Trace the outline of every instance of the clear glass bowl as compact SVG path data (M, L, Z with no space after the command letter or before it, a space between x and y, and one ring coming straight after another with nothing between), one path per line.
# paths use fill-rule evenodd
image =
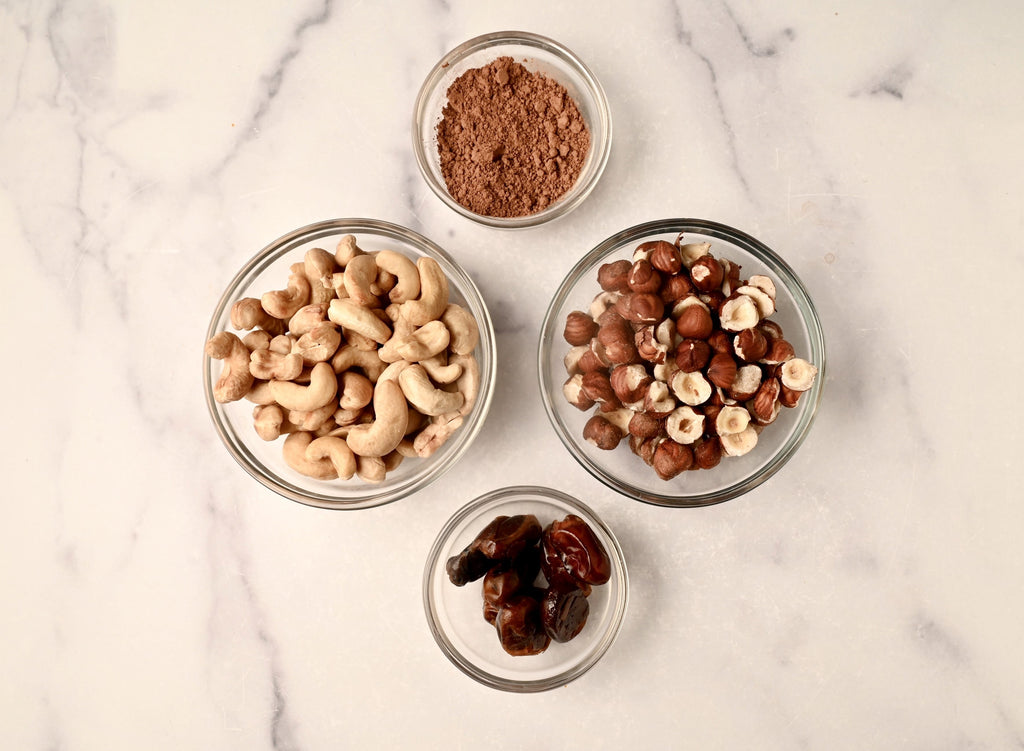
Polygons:
M544 406L557 435L575 459L598 480L626 496L650 504L678 507L704 506L732 499L760 485L781 469L803 442L812 424L821 398L826 374L826 352L823 332L811 298L793 270L778 254L753 237L723 224L696 219L667 219L633 226L606 239L588 253L572 268L556 292L544 319L538 351L539 378ZM635 247L643 241L662 239L671 242L682 232L686 242L710 241L712 254L740 263L742 279L758 273L768 275L777 286L777 312L770 318L780 324L797 355L813 363L819 370L814 386L802 396L795 408L783 408L777 420L764 428L753 451L741 457L724 457L714 469L685 472L668 481L663 480L622 442L615 450L601 450L582 439L583 427L593 410L581 411L567 402L561 389L568 376L563 359L570 347L562 337L567 314L573 310L587 310L600 289L596 277L601 264L620 259L631 259Z
M485 685L512 692L525 693L542 691L563 686L582 675L596 664L616 639L627 607L629 587L625 559L615 536L592 509L574 498L558 491L543 487L517 486L494 490L472 501L455 513L438 535L426 562L423 583L423 601L429 626L438 645L447 658L466 674ZM572 641L553 643L540 655L514 657L506 653L500 645L495 628L484 619L480 580L458 588L449 581L445 568L446 560L462 551L496 515L535 514L542 526L573 513L585 520L606 548L612 560L613 571L609 583L594 587L589 597L590 613L584 629Z
M454 211L478 223L499 229L516 229L533 227L565 215L578 206L593 190L605 167L610 152L612 131L611 113L602 87L593 74L575 54L558 42L532 33L517 31L504 31L483 35L465 42L446 54L427 75L415 102L413 124L413 149L419 169L433 192ZM437 142L437 126L441 121L449 87L457 78L468 70L482 67L502 56L509 56L530 70L538 72L561 84L576 102L589 130L591 138L590 152L573 187L544 210L523 217L503 218L477 214L455 201L448 191L441 170Z
M338 242L344 235L353 234L361 248L368 251L394 249L414 259L427 255L437 261L448 277L451 300L464 306L475 316L481 336L476 351L481 377L479 396L469 415L451 438L428 459L407 458L379 484L367 483L358 479L325 481L303 476L287 466L282 457L282 439L267 443L256 434L253 424L253 404L245 399L220 405L211 392L223 365L203 354L203 379L206 401L216 430L236 462L260 483L283 496L308 505L332 509L363 509L398 500L427 486L455 464L475 439L489 410L494 387L496 358L495 337L489 313L475 284L452 257L434 242L404 227L377 220L356 218L329 220L299 228L273 241L247 262L230 283L215 308L207 334L207 340L220 331L232 330L229 311L237 299L260 296L266 291L285 288L291 264L302 260L307 250L319 246L333 253Z

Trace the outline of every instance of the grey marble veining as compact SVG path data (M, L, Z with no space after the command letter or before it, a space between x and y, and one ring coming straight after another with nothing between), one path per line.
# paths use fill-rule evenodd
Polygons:
M640 3L305 2L289 4L0 1L0 241L3 245L4 455L0 645L0 747L15 749L201 748L229 749L506 748L1014 749L1024 747L1024 579L1021 432L1011 379L1024 370L1012 294L1023 273L1023 15L1015 3L759 3L654 0ZM500 375L488 423L456 469L411 499L363 513L327 513L278 498L237 469L211 428L199 385L199 357L212 308L239 265L270 240L308 222L345 215L392 220L431 237L459 259L485 295L498 337ZM807 442L780 474L743 498L702 510L669 510L623 500L573 463L546 422L535 379L538 330L551 294L574 261L608 235L636 223L675 215L715 219L756 235L784 256L808 288L825 326L829 357L825 399ZM619 536L631 571L632 604L618 642L595 669L567 687L538 696L514 696L479 687L445 660L428 633L419 596L423 561L438 529L458 505L496 487L527 482L567 490L595 506ZM410 151L411 106L421 81L443 52L477 34L516 27L557 38L580 55L605 85L615 119L612 156L600 185L578 210L550 226L514 234L485 230L454 215L423 184Z

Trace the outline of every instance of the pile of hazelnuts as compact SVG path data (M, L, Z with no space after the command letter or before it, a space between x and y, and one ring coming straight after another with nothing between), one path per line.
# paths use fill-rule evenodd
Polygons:
M611 562L606 549L585 520L573 513L543 528L534 514L495 517L465 549L446 561L446 574L456 587L482 579L484 619L495 627L502 648L513 657L544 653L552 641L563 643L575 638L585 626L590 610L588 598L594 586L605 584L611 577Z
M569 378L562 387L565 398L581 411L596 409L583 428L583 438L601 449L614 450L622 440L666 481L685 471L716 468L724 456L743 456L755 447L761 430L775 421L783 407L793 407L814 382L818 368L797 355L780 326L769 318L775 311L776 286L768 276L753 275L743 280L739 264L712 255L710 242L685 243L681 234L674 242L655 240L639 244L631 257L600 265L597 281L601 289L588 310L568 313L563 334L571 348L564 359Z

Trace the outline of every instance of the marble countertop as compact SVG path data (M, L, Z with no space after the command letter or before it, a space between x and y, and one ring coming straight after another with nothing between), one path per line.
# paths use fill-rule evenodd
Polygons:
M1014 377L1024 372L1014 293L1024 275L1023 14L1014 2L680 2L500 3L442 2L150 3L44 0L0 3L0 239L3 249L4 448L0 549L0 746L7 749L668 748L851 749L1003 749L1024 747L1024 465ZM341 216L374 217L411 227L442 244L477 281L495 321L500 361L491 416L466 457L434 486L396 504L361 512L329 512L283 500L242 473L217 439L203 401L199 364L210 313L234 271L268 241L309 222ZM549 298L574 261L608 235L638 222L674 216L709 218L750 232L777 250L803 279L823 319L830 354L825 398L807 442L778 476L738 500L696 510L656 508L624 499L589 476L562 448L542 411L534 369L538 330ZM447 662L427 630L420 593L423 560L441 524L458 506L491 489L528 481L584 498L615 529L629 562L632 601L617 643L591 672L563 688L536 695L512 695L476 684ZM512 234L481 228L447 210L419 178L410 149L411 106L421 80L445 51L480 33L515 28L555 37L581 56L604 84L614 115L613 153L600 185L579 209L552 225Z

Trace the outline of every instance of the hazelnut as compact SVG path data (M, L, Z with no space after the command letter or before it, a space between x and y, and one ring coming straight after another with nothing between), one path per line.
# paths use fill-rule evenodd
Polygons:
M653 241L642 246L651 245L649 257L649 261L655 269L667 274L677 274L682 268L682 256L678 248L674 245L666 241Z
M708 364L711 356L711 350L707 342L699 339L684 339L677 348L675 356L675 362L680 370L688 373L701 370Z
M631 451L642 459L648 466L653 463L654 454L659 444L665 439L663 435L659 435L647 438L630 435L629 444Z
M720 437L723 452L727 455L735 457L744 455L750 451L756 446L758 437L757 432L752 425L748 425L745 429L739 432L726 435Z
M587 344L574 346L569 349L563 359L563 363L567 374L572 375L581 372L580 361L585 353L590 351L589 342Z
M731 354L718 353L711 357L707 372L707 378L716 386L720 388L729 388L735 379L737 371L737 365Z
M628 277L628 283L629 287L633 292L648 293L653 293L659 291L661 284L661 277L648 260L641 259L634 262Z
M705 417L689 406L681 406L668 415L665 421L665 431L672 440L684 445L694 444L703 434Z
M761 290L774 301L777 296L776 286L772 279L764 275L752 275L747 281L748 285L755 287Z
M790 390L802 392L810 389L814 382L818 371L816 367L804 359L794 357L783 363L780 376L781 384Z
M610 309L601 316L599 321L600 325L596 336L597 342L603 346L605 358L611 364L638 362L639 358L634 341L634 333L630 325L617 313L616 309Z
M609 380L612 390L622 403L634 403L642 400L646 394L648 387L653 380L644 367L639 364L627 364L614 367L610 373Z
M629 288L628 282L630 271L633 265L627 260L624 259L601 265L598 271L598 283L603 290L610 292L626 292Z
M573 346L588 344L598 331L598 324L586 313L577 310L569 313L567 317L563 335L566 342Z
M707 307L695 297L687 298L696 302L687 304L680 309L676 318L676 331L682 337L688 339L707 339L713 331L713 323L710 312Z
M615 306L618 313L627 320L632 322L649 324L658 322L662 319L664 311L664 304L660 297L652 293L633 292L624 295L616 302Z
M613 391L608 375L602 372L589 372L581 375L580 387L584 394L600 406L601 410L605 412L620 408L622 404Z
M676 402L666 383L655 379L648 387L647 393L644 400L643 410L654 417L665 417L674 410L676 406Z
M717 290L699 294L699 298L709 309L717 314L720 311L721 307L727 298L723 293Z
M771 365L777 365L792 359L795 355L794 349L788 341L780 337L768 341L767 349L765 355L760 359L763 363Z
M709 345L714 353L724 353L732 355L733 351L732 337L727 332L717 328L707 339Z
M665 362L669 348L667 344L660 342L656 337L656 327L652 325L643 328L635 334L634 344L641 359L654 364L659 364Z
M783 332L782 328L777 322L767 319L763 319L758 325L757 327L765 337L769 343L774 340L783 338Z
M714 404L710 402L701 407L705 417L704 426L704 430L705 436L717 436L716 420L723 406Z
M615 425L598 413L588 420L583 429L583 439L602 450L611 450L617 447L624 436L623 432Z
M699 242L697 243L679 244L678 246L681 254L683 265L689 269L696 260L708 254L711 248L711 242ZM681 243L681 236L677 239L677 243Z
M582 387L582 382L583 378L582 374L576 374L569 378L563 385L563 394L568 402L578 409L585 411L593 407L595 403L593 399L585 393Z
M697 259L690 267L690 274L694 287L703 292L720 291L721 286L724 279L724 272L722 266L717 259L709 254Z
M581 373L598 372L602 372L606 370L608 366L595 351L595 346L601 346L595 342L583 352L576 362L577 367Z
M746 295L753 299L756 305L761 318L766 318L775 313L775 303L773 298L767 294L760 288L747 284L735 288L734 293Z
M754 300L747 295L740 294L727 300L723 303L719 312L720 321L722 328L728 331L736 332L755 326L761 319L757 306Z
M642 438L649 438L660 435L664 432L665 424L665 419L661 418L655 417L645 412L635 412L629 422L627 429L630 435Z
M720 463L722 455L722 449L720 441L717 437L709 437L701 440L694 444L692 448L694 455L695 464L701 469L712 469Z
M681 370L672 375L671 384L671 391L682 403L692 406L702 404L710 398L713 391L712 386L699 371L695 372L685 372Z
M591 316L600 323L599 319L601 315L615 304L622 294L621 292L613 291L606 291L598 294L592 301L588 309Z
M653 454L652 467L661 479L668 480L689 469L694 463L693 451L688 447L669 439L665 439L658 444Z
M796 406L801 396L804 392L797 391L790 389L785 386L780 384L779 401L781 405L788 408L792 408Z
M662 299L667 305L672 304L689 295L693 292L693 288L688 276L681 274L674 274L664 278L660 291L660 295Z
M777 417L781 407L779 400L781 385L777 378L769 378L762 383L754 397L747 405L748 410L757 422L762 425L771 424Z
M722 293L727 297L741 284L740 277L740 265L725 259L720 259L725 275L721 288Z
M720 437L741 432L746 429L749 424L751 416L749 412L742 407L736 406L724 406L719 412L715 420L716 433Z
M765 356L768 346L768 342L762 333L756 328L749 328L741 331L734 339L734 350L737 356L742 360L749 363L757 362Z
M745 365L737 369L737 375L727 390L729 397L737 401L744 401L753 397L756 393L761 384L762 378L762 370L756 365Z

